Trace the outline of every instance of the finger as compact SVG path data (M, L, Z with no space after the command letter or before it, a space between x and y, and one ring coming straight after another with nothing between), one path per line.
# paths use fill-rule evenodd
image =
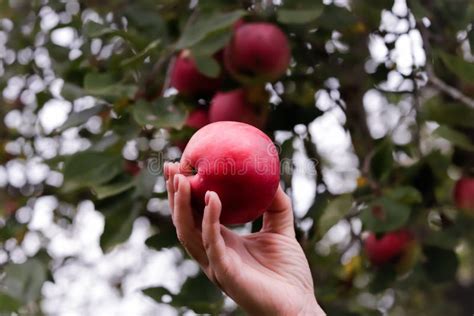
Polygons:
M204 212L202 227L203 243L211 266L219 275L219 272L229 273L229 259L226 253L226 245L221 230L222 227L219 220L222 208L221 202L216 192L208 191L205 197L206 206Z
M272 203L268 210L264 213L263 220L262 232L270 232L284 235L288 236L293 237L295 236L294 225L294 218L290 199L284 192L280 185Z
M165 178L167 178L166 187L167 185L168 198L170 209L171 214L173 217L174 205L174 195L175 191L174 188L174 178L177 173L179 173L179 163L166 163L165 166Z
M189 180L183 175L177 173L174 177L174 205L173 222L176 228L178 238L181 243L186 249L190 255L196 259L203 267L207 267L208 262L205 250L203 244L201 231L196 227L193 216L191 205L191 190Z

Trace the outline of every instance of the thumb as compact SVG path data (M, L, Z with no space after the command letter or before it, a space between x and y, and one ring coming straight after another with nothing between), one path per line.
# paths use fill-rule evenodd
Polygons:
M264 213L263 220L262 232L271 232L288 236L293 237L295 236L294 225L294 218L291 204L291 200L279 185L279 187L272 203L268 210Z

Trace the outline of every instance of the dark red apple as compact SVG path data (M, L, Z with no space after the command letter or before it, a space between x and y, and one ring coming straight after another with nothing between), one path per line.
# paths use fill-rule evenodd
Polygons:
M209 190L215 191L220 197L223 207L220 219L223 224L242 224L253 220L262 215L272 202L279 183L279 160L277 150L268 136L258 129L250 125L238 122L226 122L210 123L197 131L189 141L184 151L181 161L185 173L189 173L189 179L191 184L193 208L201 214L205 205L204 201L205 193Z
M364 243L364 248L370 262L375 265L382 265L392 261L400 257L405 251L414 239L412 233L407 230L400 230L398 231L386 233L378 239L376 234L372 233L367 237Z
M206 76L199 71L188 50L183 50L176 59L171 72L170 85L175 88L181 93L185 95L195 95L210 94L217 90L220 86L222 81L220 77L216 78L211 78Z
M474 178L464 177L457 181L454 191L454 199L456 207L463 210L468 212L474 215Z
M235 31L231 41L224 51L224 60L227 70L237 79L244 82L251 81L272 82L281 77L285 72L289 65L291 57L290 47L286 35L274 24L263 22L257 23L241 23L234 27Z
M191 111L188 116L185 122L185 126L187 126L197 130L208 124L209 124L209 114L207 110L201 109L196 109L192 111Z
M192 111L191 111L188 116L184 124L184 126L191 128L194 130L197 130L208 124L209 124L209 114L207 110L201 109L196 109ZM191 135L184 136L186 137L181 136L181 138L175 141L175 145L183 151L186 146L188 140Z
M134 161L128 161L128 159L125 163L125 172L129 174L129 175L136 176L141 170L141 169L138 163Z
M229 121L236 121L246 123L261 129L265 124L268 112L265 106L261 104L254 104L249 101L245 89L239 89L228 92L218 92L211 101L211 104L209 112L209 116L210 122Z

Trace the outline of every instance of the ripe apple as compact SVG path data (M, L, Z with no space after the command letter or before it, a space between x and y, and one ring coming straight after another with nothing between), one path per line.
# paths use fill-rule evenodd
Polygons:
M220 86L222 81L220 77L216 78L211 78L206 76L199 71L194 61L193 60L189 50L183 50L176 59L171 72L170 85L175 88L181 93L185 95L195 95L210 94L217 90Z
M125 163L125 172L130 175L135 176L139 173L140 173L141 169L138 163L134 161L128 161L128 159Z
M196 212L203 213L205 193L209 190L215 191L220 197L223 207L220 219L222 224L242 224L253 220L262 215L272 202L279 183L279 160L277 150L268 136L258 129L250 125L238 122L215 122L205 126L196 132L186 146L181 161L184 171L189 177L192 193L192 205Z
M188 116L185 122L185 126L187 126L197 130L208 124L209 124L209 114L207 110L201 109L196 109L192 111L191 111Z
M183 126L193 129L192 133L206 125L209 124L209 114L207 110L203 109L195 109L189 113ZM186 133L186 135L179 135L179 138L173 143L183 152L188 141L191 136L191 134Z
M454 191L454 198L456 207L470 213L474 215L474 178L464 177L457 181Z
M290 47L286 36L276 25L264 22L256 23L241 23L234 26L235 31L230 43L224 50L224 62L227 70L238 80L245 82L269 82L274 81L281 77L285 72L289 65L291 57Z
M400 230L397 231L386 233L381 237L377 238L376 234L372 233L367 237L364 243L364 248L369 260L373 265L377 265L379 266L400 258L414 239L412 233L407 230Z
M243 89L237 89L229 92L218 92L211 101L211 104L209 112L209 118L211 122L226 121L236 121L246 123L261 129L265 124L268 112L266 108L260 104L255 104L249 101L246 91Z

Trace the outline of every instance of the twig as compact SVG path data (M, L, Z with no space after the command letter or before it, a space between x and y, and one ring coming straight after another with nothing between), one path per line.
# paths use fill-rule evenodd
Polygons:
M432 65L427 62L425 68L427 76L428 84L430 84L436 88L440 91L448 95L452 98L464 104L473 109L474 109L474 99L467 96L457 89L447 84L443 80L436 76ZM419 29L422 39L427 61L429 60L429 54L431 50L431 46L427 37L431 34L427 28L421 23L417 23L417 28Z
M428 78L428 83L437 88L441 91L445 93L455 100L461 102L474 110L474 99L467 96L457 89L447 84L434 74L433 70L431 66L427 64L426 69L427 74Z

